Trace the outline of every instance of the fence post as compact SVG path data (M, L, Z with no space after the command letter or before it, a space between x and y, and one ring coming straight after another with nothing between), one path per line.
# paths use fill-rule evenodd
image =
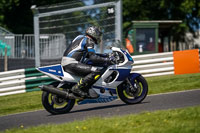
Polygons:
M7 51L7 47L5 47L4 62L4 71L7 71L8 69L8 64Z
M115 27L115 31L116 29L115 34L115 40L117 41L118 40L122 42L122 2L123 1L119 0L116 2L116 6L115 17L116 15L115 20L116 24Z
M38 67L40 66L40 45L39 44L40 42L39 37L40 39L39 30L39 14L38 10L34 4L31 8L33 12L34 16L34 31L35 45L35 66Z

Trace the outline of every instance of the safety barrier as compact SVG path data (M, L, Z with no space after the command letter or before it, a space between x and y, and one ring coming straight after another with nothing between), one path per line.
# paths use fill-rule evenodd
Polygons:
M21 69L12 71L2 72L0 74L0 96L10 95L15 94L28 92L35 91L39 90L38 86L41 85L52 83L54 81L53 79L46 76L38 71L34 68L29 68L31 69Z
M140 73L145 77L159 76L164 75L174 74L174 67L173 56L173 52L168 52L166 53L161 53L153 54L141 55L133 56L134 62L132 72Z
M176 74L195 73L199 73L200 71L200 61L199 50L195 50L175 51L176 52L159 53L153 54L139 55L133 56L134 62L132 72L141 73L144 77L148 77L165 75ZM51 83L55 80L46 76L39 72L34 68L29 68L31 69L21 69L12 71L2 72L0 74L0 96L2 96L21 93L34 91L39 90L38 86Z
M145 77L159 76L163 75L176 74L198 73L200 72L200 56L198 48L193 50L176 51L172 52L160 53L153 54L141 55L133 56L133 59L135 60L135 64L134 62L133 67L132 72L140 73Z

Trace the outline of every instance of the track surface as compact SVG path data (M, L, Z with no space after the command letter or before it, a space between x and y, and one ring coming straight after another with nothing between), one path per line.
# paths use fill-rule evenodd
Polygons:
M180 92L163 94L153 95L147 96L147 97L142 103L133 105L127 105L122 102L123 101L117 100L109 103L97 104L91 104L75 106L70 113L66 114L58 115L51 115L47 112L44 110L37 111L17 114L5 116L0 117L0 129L1 131L7 129L20 127L22 124L25 128L27 127L51 123L55 124L74 121L77 120L83 120L92 117L96 116L105 117L116 115L122 115L147 111L163 110L170 109L179 108L191 106L200 105L200 89L196 90L186 91Z

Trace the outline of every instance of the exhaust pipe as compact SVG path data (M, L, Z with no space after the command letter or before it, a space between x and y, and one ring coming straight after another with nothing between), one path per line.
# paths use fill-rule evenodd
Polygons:
M59 96L59 97L72 99L76 99L76 98L71 92L69 95L69 93L58 89L52 86L43 85L43 86L38 87L41 88L42 91L45 91Z

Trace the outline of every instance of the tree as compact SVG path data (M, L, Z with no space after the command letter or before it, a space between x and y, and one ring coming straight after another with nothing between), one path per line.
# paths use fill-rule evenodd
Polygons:
M157 1L153 0L123 0L123 25L124 29L128 28L131 24L131 21L136 20L181 20L184 22L181 24L178 25L180 26L173 27L170 34L172 34L173 35L175 40L182 39L185 34L185 32L189 30L190 32L195 33L196 30L200 28L199 26L200 22L200 0L161 0Z
M179 37L179 35L183 35L188 30L193 33L200 28L200 0L157 0L159 1L153 0L122 0L123 4L123 25L124 29L128 28L133 20L183 20L182 24L175 28L173 28L172 32L175 36ZM41 6L54 4L62 2L74 2L71 0L0 0L0 26L4 27L14 33L18 34L29 33L33 33L33 14L30 8L33 5ZM113 0L92 0L96 3L104 1L107 2Z
M69 0L1 0L0 3L0 26L1 26L7 29L16 34L22 34L33 33L33 14L30 8L33 5L41 6L53 4L61 2L71 1Z

